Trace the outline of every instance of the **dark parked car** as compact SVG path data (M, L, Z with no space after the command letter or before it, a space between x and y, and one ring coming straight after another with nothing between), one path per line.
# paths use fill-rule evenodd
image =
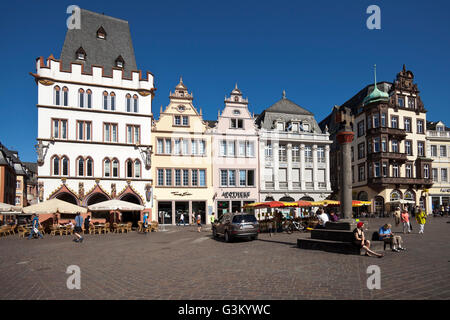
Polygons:
M252 240L257 239L259 230L259 225L257 220L254 214L242 213L227 213L222 216L219 221L213 224L212 229L213 234L214 238L221 236L223 236L226 242L230 242L235 238L248 238Z

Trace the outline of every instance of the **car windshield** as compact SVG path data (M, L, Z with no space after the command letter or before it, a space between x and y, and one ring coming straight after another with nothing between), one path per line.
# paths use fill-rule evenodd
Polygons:
M256 222L256 219L254 215L250 215L251 214L247 215L237 215L233 217L233 223L239 223L252 222Z

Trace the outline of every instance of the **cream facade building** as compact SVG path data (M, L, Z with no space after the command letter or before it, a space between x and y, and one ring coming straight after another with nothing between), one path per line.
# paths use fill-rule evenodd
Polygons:
M433 166L431 175L433 180L433 186L429 190L429 203L428 207L432 210L441 210L442 206L447 207L450 205L450 180L449 176L450 170L450 128L446 127L442 121L436 122L427 122L427 141L428 145L427 150L428 157L433 160Z
M152 128L152 140L155 147L153 156L152 173L155 183L154 187L153 218L163 224L178 224L182 213L186 223L195 221L193 216L201 215L202 223L209 223L209 216L213 211L213 198L214 194L212 172L212 163L211 136L208 131L209 128L207 122L203 120L202 113L197 111L193 104L193 97L180 78L180 82L176 87L174 93L170 93L170 102L163 112L161 107L159 119L154 121Z

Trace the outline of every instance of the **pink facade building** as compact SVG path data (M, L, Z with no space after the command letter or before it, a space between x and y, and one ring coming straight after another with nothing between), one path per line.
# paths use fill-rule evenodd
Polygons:
M224 214L228 212L238 212L242 211L245 204L259 201L259 154L257 150L258 142L258 130L255 124L254 118L248 109L248 99L244 99L241 92L236 86L229 98L225 97L225 107L221 114L219 110L217 122L211 130L213 150L213 162L214 210L216 217L220 218Z

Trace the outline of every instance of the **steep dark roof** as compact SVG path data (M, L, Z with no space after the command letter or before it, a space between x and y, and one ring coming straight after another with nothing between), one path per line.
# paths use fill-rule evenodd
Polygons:
M214 128L216 126L217 122L218 121L212 120L205 120L210 128Z
M127 78L131 76L130 71L137 70L135 56L129 26L127 21L103 15L83 9L81 9L81 29L68 29L65 39L61 54L62 65L64 70L69 70L71 62L81 62L84 66L84 72L91 72L92 65L103 66L105 75L112 75L112 67L116 67L115 61L120 55L124 60L124 74ZM85 61L77 60L76 52L81 46L86 53ZM107 34L106 40L97 38L97 30L102 26Z
M283 113L288 114L309 115L313 115L313 113L312 113L298 105L286 98L283 98L264 111L264 112Z
M436 126L439 121L436 122L430 121L427 120L426 127L427 130L434 130L432 131L436 130ZM445 126L445 131L450 131L450 128Z
M342 106L350 108L354 113L358 113L357 112L356 108L361 105L365 97L372 92L374 88L374 84L370 84L366 86L355 95L344 103L343 102ZM388 93L392 87L392 83L388 82L378 82L377 84L377 88L382 91Z
M23 162L23 163L28 170L33 173L36 173L37 175L37 163L33 162Z

